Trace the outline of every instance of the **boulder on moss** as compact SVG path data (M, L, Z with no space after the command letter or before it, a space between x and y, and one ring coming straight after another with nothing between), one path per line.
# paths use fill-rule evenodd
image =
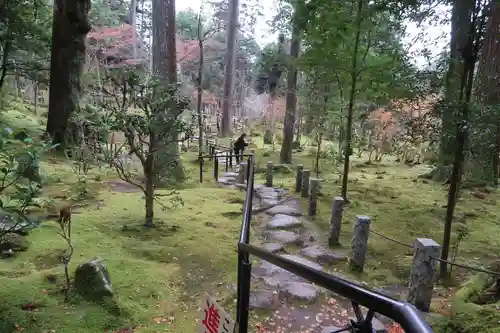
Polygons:
M4 235L0 238L0 251L9 251L11 250L15 252L19 252L26 251L28 248L30 244L28 240L23 236L19 235L18 234L9 232Z
M95 301L105 301L108 297L112 297L114 293L110 279L110 275L101 258L94 258L86 263L79 265L75 272L74 284L76 292L83 296L85 298Z

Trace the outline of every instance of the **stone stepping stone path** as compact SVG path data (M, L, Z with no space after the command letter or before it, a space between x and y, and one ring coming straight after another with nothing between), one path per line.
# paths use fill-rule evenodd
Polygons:
M269 317L259 323L258 333L331 333L346 325L354 315L349 301L326 290L320 288L300 277L266 261L261 260L252 265L252 289L250 299L250 308L269 311ZM279 254L288 259L324 272L325 266L333 266L348 260L344 254L332 251L328 247L321 231L316 228L313 223L305 218L301 202L298 198L289 197L285 189L254 184L253 208L254 226L264 241L260 246L267 251ZM233 159L233 170L229 172L220 172L218 182L222 187L246 189L245 184L237 184L238 166ZM375 317L372 322L375 333L387 333L385 324ZM220 157L219 162L220 171L224 169L226 157ZM339 277L346 279L344 275L338 274ZM253 239L257 238L254 231Z
M269 229L285 229L301 227L302 226L302 222L298 217L282 214L277 214L267 223L266 228Z
M343 327L354 315L349 301L316 286L298 276L268 262L261 260L254 264L252 270L252 279L262 282L253 284L250 304L251 308L270 311L271 315L261 323L260 332L321 333L335 332L335 327ZM288 200L286 190L279 188L271 188L260 185L255 185L253 207L255 220L260 224L261 235L265 241L261 246L268 251L279 254L288 259L313 268L322 271L328 266L346 262L347 258L344 254L335 252L329 249L319 230L308 220L304 216L304 212L300 200L294 197ZM386 332L385 326L380 320L373 318L373 325L375 332L382 333ZM338 274L342 279L347 277Z

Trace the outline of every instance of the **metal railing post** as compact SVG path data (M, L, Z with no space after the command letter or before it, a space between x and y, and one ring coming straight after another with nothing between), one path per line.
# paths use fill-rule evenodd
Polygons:
M239 308L238 323L239 333L248 333L249 310L250 300L251 267L251 263L249 259L249 254L246 252L242 252L241 259L242 259L240 271L241 273L241 280L239 280L240 288L239 300L238 304Z
M226 150L225 157L225 172L228 172L229 171L228 158L229 154Z
M209 148L208 152L209 156L209 161L212 161L213 154L213 150L214 146L213 148L212 144L209 144Z
M199 182L202 183L203 183L203 166L204 162L203 157L199 156Z
M218 179L219 165L218 159L216 155L214 155L214 178L217 182Z

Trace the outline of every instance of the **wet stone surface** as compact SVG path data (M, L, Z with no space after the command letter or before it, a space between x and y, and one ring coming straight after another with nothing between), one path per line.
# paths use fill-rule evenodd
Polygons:
M277 309L280 305L279 296L276 291L266 290L262 290L260 291L252 291L250 295L250 308L254 309L273 310Z
M281 214L293 216L299 216L303 215L303 210L299 201L294 199L283 203L285 204L275 206L266 211L266 214L273 216L279 214Z
M230 177L219 177L217 181L219 183L225 185L231 185L235 183L235 179Z
M222 172L222 177L235 178L238 176L238 173L234 172Z
M347 261L347 257L342 254L333 252L321 246L316 244L317 245L313 245L303 248L299 253L304 256L314 260L320 263L331 264L335 264L341 262Z
M280 292L284 293L285 297L304 301L313 302L317 299L319 292L319 288L309 283L301 282L289 282L280 287Z
M266 224L266 228L269 229L281 229L296 228L302 226L302 222L299 218L292 216L281 214L277 214Z
M307 282L306 280L300 277L277 266L266 261L261 260L259 264L252 269L252 276L263 279L268 285L273 286L282 286L288 283L293 282ZM288 255L286 254L281 256L283 257L296 262L315 269L319 270L323 270L322 266L318 264L301 257L293 255Z
M283 251L283 245L278 243L266 243L261 246L266 250L272 253L276 253L282 251Z
M282 243L280 244L287 245L291 244L296 245L301 245L302 241L299 235L294 233L290 231L281 230L277 230L275 231L266 231L264 234L265 238L270 241L275 242Z

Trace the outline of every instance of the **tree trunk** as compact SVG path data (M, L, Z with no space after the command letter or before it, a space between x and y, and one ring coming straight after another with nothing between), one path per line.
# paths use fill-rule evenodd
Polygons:
M90 8L90 0L80 0L76 1L56 0L54 6L52 41L50 73L49 110L46 131L51 137L54 144L59 144L61 150L66 148L66 132L70 116L78 108L81 89L81 76L85 59L85 40L87 33L92 29L88 19Z
M456 45L461 51L461 59L455 59L462 64L461 68L462 72L458 82L453 82L454 86L458 88L454 93L454 103L450 106L459 108L461 112L456 123L456 149L452 166L452 170L450 178L450 186L448 194L447 210L446 210L444 231L441 255L440 270L440 275L444 280L448 275L448 264L444 261L448 260L451 237L452 224L459 188L463 173L466 148L468 146L469 130L469 107L474 81L474 71L477 58L476 51L476 45L479 41L477 28L475 20L470 17L468 25L462 29L468 31L464 40L460 40L460 44ZM471 12L468 15L473 16L480 14Z
M202 102L203 92L202 88L203 72L204 61L203 42L202 12L202 6L200 9L198 20L198 36L199 58L198 72L197 85L197 117L199 134L198 137L198 152L199 156L203 156L203 131L202 106ZM216 122L219 122L218 118Z
M229 5L229 18L227 36L227 50L225 62L225 68L223 88L222 118L221 121L221 135L224 137L231 135L231 112L233 97L235 61L236 53L236 39L238 20L238 14L239 0L230 0Z
M166 0L162 1L153 1L153 47L153 72L164 84L173 85L177 84L176 50L175 41L175 5L174 0ZM185 175L182 166L179 154L178 141L178 133L174 129L173 133L169 133L167 139L167 144L157 152L158 173L160 176L155 182L158 187L164 187L168 185L169 180L181 181L185 179ZM165 182L160 180L159 178L165 179ZM173 159L176 163L170 163ZM171 110L176 113L178 110ZM170 113L170 109L165 111Z
M145 216L144 227L150 228L154 226L154 190L155 192L154 183L155 179L154 170L154 158L153 154L146 157L146 164L144 169L145 181Z
M342 196L347 203L348 199L347 196L348 188L348 176L349 172L350 156L352 153L351 143L352 131L353 116L357 82L358 76L357 62L360 39L362 16L363 0L358 0L358 4L356 20L356 32L352 57L351 74L351 85L349 98L346 130L345 135L344 164L342 182Z
M129 17L130 24L132 27L132 31L133 35L132 39L133 47L133 58L137 60L137 21L136 17L137 1L135 0L131 0L130 2Z
M460 46L465 45L468 37L471 15L475 5L475 0L455 0L452 11L451 26L450 53L449 64L444 86L446 107L441 110L442 130L440 145L440 158L438 170L434 172L434 180L444 180L450 177L448 170L453 163L456 149L456 143L457 139L455 135L456 127L460 116L455 115L453 106L459 98L460 82L460 78L464 70L464 65Z
M292 164L292 155L293 141L295 117L296 112L297 98L296 94L297 86L297 68L295 62L298 58L300 45L300 33L299 26L296 21L298 16L297 10L298 6L295 6L295 13L293 19L292 38L291 40L290 55L288 70L287 84L286 109L283 131L283 141L280 154L280 162L286 164Z

